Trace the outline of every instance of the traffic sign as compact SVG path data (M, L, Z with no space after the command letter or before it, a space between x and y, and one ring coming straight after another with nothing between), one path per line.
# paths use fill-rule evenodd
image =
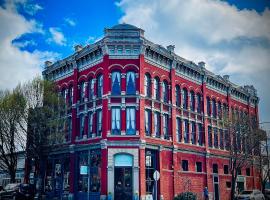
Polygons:
M156 170L153 175L154 180L157 181L158 181L160 177L160 173Z

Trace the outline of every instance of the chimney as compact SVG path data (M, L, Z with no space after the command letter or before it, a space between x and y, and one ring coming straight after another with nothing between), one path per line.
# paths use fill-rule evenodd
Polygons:
M169 45L168 47L167 45L167 50L170 52L174 52L175 46L176 45Z
M50 67L53 63L50 61L45 61L45 66L46 68Z
M223 78L227 81L229 81L229 75L224 75Z
M205 68L205 62L202 61L198 63L198 66L202 68Z
M78 44L74 46L75 51L78 52L82 50L83 49L82 45Z

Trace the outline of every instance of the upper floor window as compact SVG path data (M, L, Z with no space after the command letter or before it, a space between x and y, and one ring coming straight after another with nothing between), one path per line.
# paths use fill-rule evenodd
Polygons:
M211 104L210 99L211 98L207 97L207 115L210 116L211 116Z
M164 80L162 84L162 88L163 92L162 90L163 96L163 100L166 104L168 101L168 93L169 95L168 89L169 91L168 83L165 81Z
M220 120L222 117L222 108L220 100L218 103L218 116Z
M202 105L201 107L202 103L201 100L202 102L201 94L198 93L197 96L197 112L200 113L201 113L202 109Z
M169 139L169 119L168 114L163 114L163 131L164 139Z
M145 134L148 136L152 135L151 134L151 110L146 109L145 112Z
M204 135L202 123L201 125L199 122L198 127L198 135L199 133L198 138L198 143L201 147L204 143Z
M80 127L79 132L79 138L82 138L84 134L84 129L85 125L84 127L85 123L84 122L85 118L83 114L80 114L79 119L79 123Z
M144 92L146 97L151 97L151 79L149 74L145 74L144 81Z
M223 143L224 139L223 136L224 138L223 131L222 129L219 130L220 134L220 148L223 149L224 147L224 141Z
M128 73L127 71L126 82L126 94L129 95L135 95L136 93L136 81L135 72L131 71L129 71Z
M182 137L181 132L181 118L177 117L176 120L176 132L178 140L178 142L181 142Z
M202 172L202 162L196 162L196 172Z
M73 87L71 87L73 86L69 87L68 92L68 104L71 105L72 105L73 101Z
M121 133L121 129L120 125L121 125L120 111L120 107L112 107L111 112L112 110L112 117L111 115L112 119L111 121L112 133L114 135L120 135Z
M182 160L182 170L185 171L189 171L188 166L188 160Z
M214 147L217 148L218 148L218 132L217 128L214 128Z
M189 142L189 125L188 120L184 120L184 142L187 143Z
M89 82L89 87L88 85L89 89L89 100L92 100L94 96L94 81L92 78Z
M80 102L83 102L84 101L85 93L85 83L83 80L80 84Z
M98 109L96 112L96 118L97 124L96 122L97 126L97 128L96 126L97 130L97 136L101 136L102 130L102 109Z
M160 100L160 86L159 79L156 77L154 80L154 97L156 100Z
M99 75L97 79L97 97L101 98L103 94L103 75Z
M190 109L191 111L195 111L195 95L193 91L191 91L190 94Z
M177 84L175 89L176 95L175 93L176 101L176 106L180 106L181 104L181 95L180 86L178 85Z
M127 107L126 112L126 131L127 135L132 135L136 134L136 111L135 107Z
M218 173L218 164L213 164L213 173Z
M160 113L156 112L154 114L154 132L156 137L160 137Z
M68 117L66 121L66 141L70 141L72 133L72 118L70 117Z
M88 136L91 137L93 133L93 113L91 112L89 112L88 117Z
M208 127L208 143L209 147L212 147L212 129L209 125Z
M212 114L215 119L217 115L216 102L213 98L212 103Z
M188 108L188 92L186 88L184 88L183 91L183 108L186 109Z
M190 122L192 123L191 126L192 130L191 131L192 135L191 133L191 140L192 144L195 144L196 138L196 123L194 122Z
M114 71L113 73L112 71L111 82L112 87L111 94L114 95L120 95L121 93L121 76L120 72Z

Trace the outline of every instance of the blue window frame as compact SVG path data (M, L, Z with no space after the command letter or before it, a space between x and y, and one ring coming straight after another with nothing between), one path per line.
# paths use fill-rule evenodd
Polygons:
M120 107L112 107L111 112L111 134L114 135L120 135L121 133L121 120Z
M120 95L121 93L121 76L120 72L114 71L113 73L112 71L111 82L112 89L111 94L114 95Z
M127 107L126 110L126 134L129 135L135 135L136 133L136 111L135 107Z
M126 94L129 95L135 95L136 93L136 79L135 72L131 71L129 71L128 73L127 71L126 80Z
M102 97L103 93L103 75L99 75L97 79L97 97L100 98Z
M151 78L149 74L145 74L144 81L144 92L146 97L151 97Z
M97 128L97 136L101 136L102 130L102 109L98 109L96 113Z
M150 136L151 134L151 110L146 109L145 112L145 132L146 136Z

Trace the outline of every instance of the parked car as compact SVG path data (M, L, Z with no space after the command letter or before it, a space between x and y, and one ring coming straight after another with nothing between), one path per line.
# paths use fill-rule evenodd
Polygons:
M26 184L15 183L11 183L11 184L6 185L0 193L0 200L30 200L34 199L34 188L32 185Z
M261 191L257 190L244 190L238 195L237 200L265 200L265 198Z

